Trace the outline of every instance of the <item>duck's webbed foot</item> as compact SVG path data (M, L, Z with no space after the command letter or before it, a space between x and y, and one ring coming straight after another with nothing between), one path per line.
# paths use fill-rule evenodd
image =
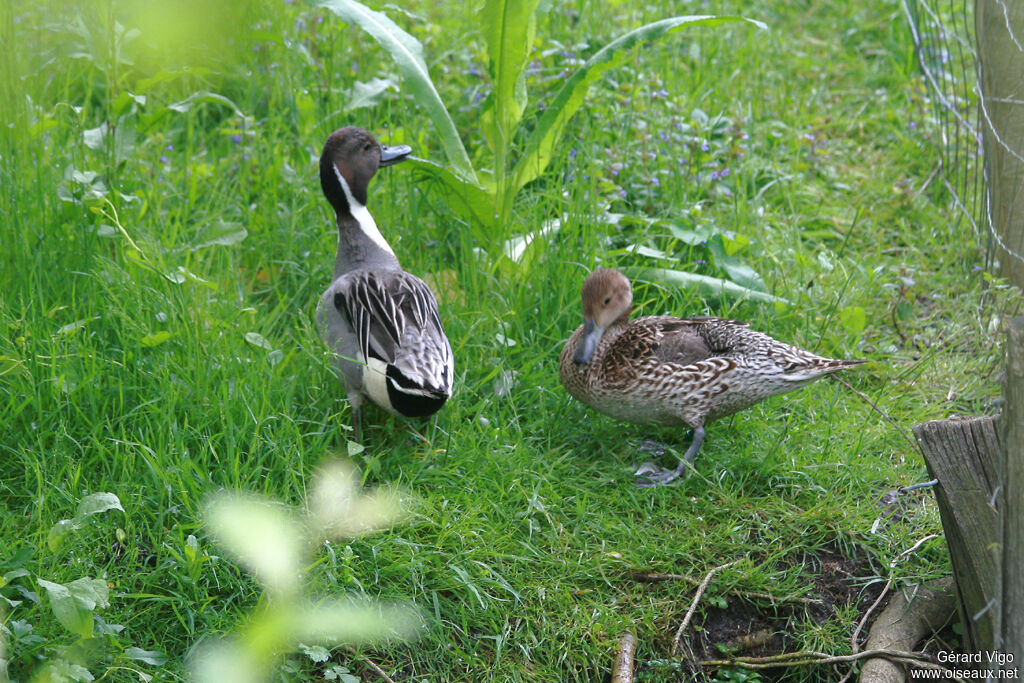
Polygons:
M644 462L634 474L637 478L635 483L638 488L648 488L666 485L682 477L684 478L689 475L688 467L692 465L694 459L701 446L705 435L704 427L698 427L693 430L693 441L675 469L662 469L652 462Z

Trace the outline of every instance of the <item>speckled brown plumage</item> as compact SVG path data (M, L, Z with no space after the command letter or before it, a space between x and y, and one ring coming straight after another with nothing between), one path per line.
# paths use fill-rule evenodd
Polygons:
M686 318L657 316L628 319L632 304L631 286L623 274L611 269L600 269L593 272L584 287L584 324L572 334L562 351L559 363L560 380L569 393L586 405L615 418L640 424L683 425L695 430L695 445L685 458L692 461L702 438L705 423L734 413L771 396L799 388L823 376L864 362L829 359L778 341L737 321L705 316Z

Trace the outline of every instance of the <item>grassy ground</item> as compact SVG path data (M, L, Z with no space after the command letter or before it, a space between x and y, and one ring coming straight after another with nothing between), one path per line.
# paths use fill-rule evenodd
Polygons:
M425 629L417 642L335 653L327 664L294 654L285 678L321 678L337 663L372 681L367 657L402 681L602 680L623 631L637 633L641 681L679 680L670 642L694 592L690 584L635 582L633 571L680 573L698 579L716 565L741 560L716 576L688 635L696 650L716 655L728 637L762 628L774 636L760 652L808 648L839 654L897 554L941 527L930 494L915 495L906 513L872 528L883 491L928 478L919 454L897 429L841 384L825 381L712 425L693 477L674 489L636 490L630 477L648 437L683 452L685 433L620 425L571 401L557 383L560 342L580 323L579 288L589 268L658 266L733 278L707 246L686 244L679 231L704 230L788 306L715 299L655 282L636 281L638 312L726 315L825 355L871 359L845 378L906 430L916 421L991 411L998 392L999 324L1012 295L983 271L976 238L958 224L936 172L935 132L898 2L753 1L635 8L626 3L556 3L540 21L530 97L543 101L566 68L624 30L672 13L744 13L770 27L699 30L642 50L593 89L548 174L521 195L510 233L526 232L565 214L562 230L520 266L489 267L438 194L418 185L401 166L382 172L371 188L370 208L408 271L434 275L457 362L457 394L435 421L417 425L370 413L358 462L370 484L396 483L416 499L410 519L376 536L319 549L306 575L314 592L411 600L423 610ZM363 33L305 5L267 2L221 11L183 0L172 5L185 27L128 3L85 2L73 10L14 1L0 10L0 187L0 507L0 597L12 680L27 681L43 661L78 661L98 680L137 680L133 668L163 680L181 679L190 646L235 627L260 600L260 587L210 540L200 513L209 494L223 488L256 491L299 507L317 464L346 450L350 413L313 324L314 303L329 280L335 241L313 163L328 132L344 124L363 125L389 143L408 142L420 156L444 162L428 122L398 87L371 107L344 112L353 79L397 78L390 61ZM471 6L419 3L409 12L387 11L424 42L436 81L471 151L477 150L484 51ZM56 619L39 580L65 583L98 576L111 587L96 638L81 641ZM114 492L125 510L95 515L54 549L47 534L90 493ZM947 550L939 537L896 566L900 586L948 573ZM734 595L732 590L824 599L821 607ZM833 680L840 670L800 668L783 674L791 680ZM129 647L165 653L149 662Z

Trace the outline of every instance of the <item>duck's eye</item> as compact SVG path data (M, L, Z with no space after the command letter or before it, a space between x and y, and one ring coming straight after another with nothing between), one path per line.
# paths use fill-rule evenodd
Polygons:
M610 304L611 298L612 297L606 297L604 301L604 305L606 306Z
M372 144L368 143L364 145L364 151L370 151L372 148Z

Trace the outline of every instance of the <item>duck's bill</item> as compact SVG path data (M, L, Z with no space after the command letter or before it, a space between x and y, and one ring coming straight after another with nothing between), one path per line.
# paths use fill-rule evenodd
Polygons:
M578 364L584 364L589 363L593 356L598 343L605 329L596 325L593 320L587 319L584 323L582 335L578 346L576 352L573 357L573 361Z
M381 145L381 156L380 167L391 165L405 160L412 151L411 147L407 145L385 146Z

